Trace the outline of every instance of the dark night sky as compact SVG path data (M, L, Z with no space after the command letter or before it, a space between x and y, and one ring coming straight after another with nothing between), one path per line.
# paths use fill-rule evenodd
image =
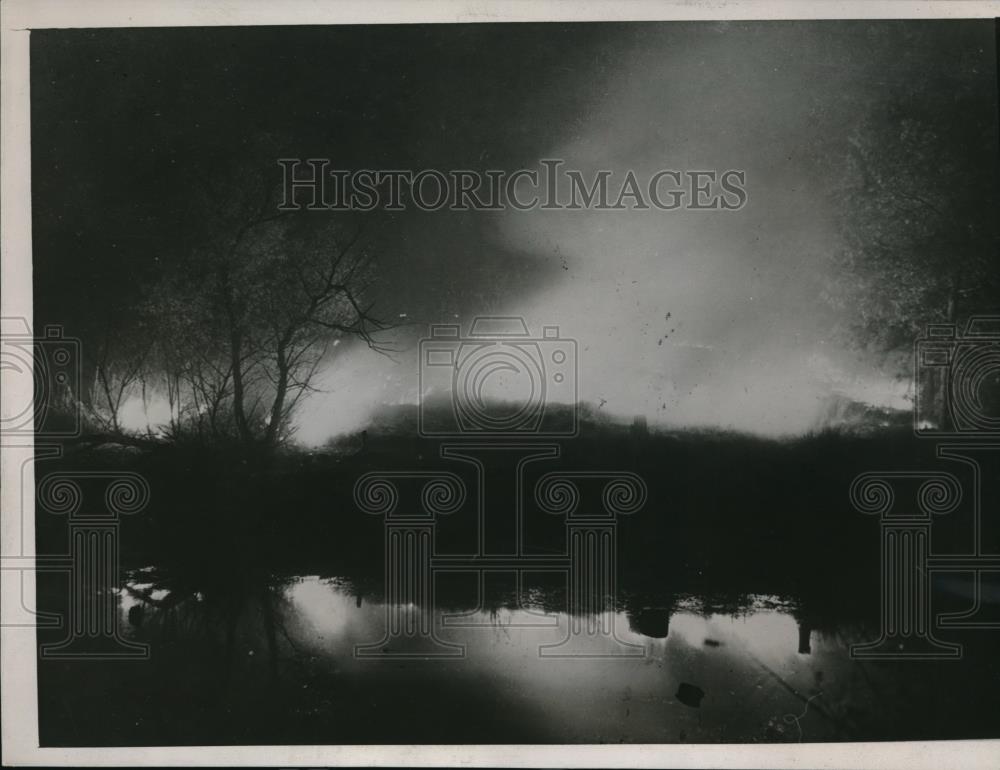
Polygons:
M191 206L191 187L233 161L273 164L277 157L328 157L341 168L531 168L545 157L563 157L577 169L746 168L751 203L738 213L656 212L406 213L381 220L374 236L382 272L378 298L384 312L422 322L469 318L480 312L525 313L539 325L554 322L582 342L581 397L606 400L619 414L645 413L675 422L709 422L771 433L809 428L831 383L884 400L894 398L876 374L851 368L825 335L834 320L819 304L819 277L836 242L825 159L838 156L857 117L919 79L944 94L961 78L983 92L983 109L996 111L994 24L988 22L930 23L934 34L912 35L921 23L830 22L492 25L76 30L32 31L32 154L36 323L61 322L85 341L107 312L128 304L156 265L191 250L201 214ZM348 349L325 377L333 402L315 396L306 407L304 441L320 441L333 430L355 427L376 404L414 400L414 361L405 355L395 363ZM956 61L968 50L980 57L981 68L956 72ZM669 346L658 345L666 311L676 320Z
M607 69L619 30L505 25L501 29L478 26L447 27L243 28L34 32L32 38L33 167L35 211L35 244L40 312L51 297L53 311L81 323L92 314L92 299L113 302L123 299L148 261L188 247L184 234L192 229L187 197L199 174L211 173L228 160L256 157L261 164L274 165L276 157L327 157L343 168L511 168L530 161L541 137L553 137L552 114L575 114L595 81L568 77L585 65L595 78ZM511 290L525 290L528 280L507 269L519 255L478 253L470 260L467 242L457 242L453 254L407 249L406 262L416 272L436 271L445 276L470 267L495 277L507 272ZM444 212L420 223L419 230L451 230L457 225ZM482 222L458 223L473 239ZM497 259L496 270L482 261Z

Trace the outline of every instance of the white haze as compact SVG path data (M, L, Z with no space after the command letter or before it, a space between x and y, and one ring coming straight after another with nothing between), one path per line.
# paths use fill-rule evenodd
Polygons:
M866 50L848 35L839 51L836 37L824 38L825 55L814 55L815 38L787 26L766 36L709 32L687 35L672 29L640 36L615 71L594 76L593 99L567 118L524 164L533 168L541 158L561 158L587 176L599 168L613 169L617 180L630 168L643 180L659 169L745 171L748 203L741 211L502 212L473 248L525 254L556 276L531 295L498 297L488 309L491 314L521 315L536 334L543 325L559 325L562 335L577 340L580 357L579 397L625 419L642 414L654 425L714 426L774 436L800 433L822 426L834 394L880 406L907 408L906 387L847 350L830 331L842 320L822 299L833 256L840 244L821 156L836 158L856 116L843 95L863 93L874 99L886 99L893 85L873 76L886 68L877 49ZM417 402L416 340L408 334L397 337L404 349L389 360L359 345L343 347L315 383L321 389L302 405L296 418L297 440L313 446L336 434L360 429L385 405ZM476 312L442 303L435 320L469 324ZM132 426L141 412L133 402L126 417ZM564 85L554 78L548 87L555 93ZM503 398L500 385L486 395Z

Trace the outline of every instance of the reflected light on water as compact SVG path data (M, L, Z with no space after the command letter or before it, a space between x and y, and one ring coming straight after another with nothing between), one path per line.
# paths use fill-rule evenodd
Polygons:
M692 647L736 645L763 660L775 662L797 653L798 625L796 619L787 613L776 610L763 610L744 616L735 616L714 614L707 617L688 612L680 612L672 616L670 622L670 636Z
M738 706L745 697L767 697L782 714L797 707L795 698L775 683L775 676L808 677L801 682L804 688L810 680L810 657L797 655L799 630L796 618L779 609L764 609L739 616L718 614L704 615L681 609L670 616L666 637L649 637L631 628L626 612L610 613L600 618L584 619L581 627L614 628L614 638L603 634L587 637L580 657L543 657L539 648L551 648L567 637L571 620L567 614L506 607L435 615L434 626L441 641L465 646L465 657L445 662L412 662L407 665L437 676L446 671L450 681L492 688L549 723L548 728L568 740L633 734L675 741L682 730L692 736L702 732L698 715L716 714L713 721L721 724L742 719ZM339 580L302 577L284 591L293 615L287 619L289 630L299 642L343 665L375 674L381 664L354 659L354 645L376 643L385 636L386 608L383 603L356 600ZM680 703L675 695L684 681L702 687L708 694L699 710Z
M316 576L300 577L285 589L284 596L294 610L294 616L289 619L289 630L294 632L302 642L325 649L332 647L342 653L341 647L350 655L350 647L364 638L372 627L377 625L383 614L381 609L368 603L358 606L357 598L353 596L335 579L327 579Z
M741 742L751 740L829 740L858 734L853 719L872 725L885 716L882 700L908 708L913 698L894 684L891 669L859 668L845 652L853 633L828 628L815 633L789 602L773 596L752 596L733 613L704 611L703 600L694 598L667 606L644 606L588 618L540 609L553 606L557 596L539 596L539 605L438 610L430 620L442 648L464 654L427 661L425 647L407 645L418 638L386 637L390 606L360 595L350 579L306 576L283 580L232 605L228 594L173 596L143 575L134 573L120 594L120 622L125 636L152 644L154 657L183 640L185 657L206 651L206 665L215 670L220 655L227 656L242 685L269 698L275 670L281 686L301 694L303 713L328 714L333 725L357 718L353 729L368 729L374 717L389 719L387 710L399 703L399 717L420 709L434 730L433 713L449 713L451 719L498 720L519 740L561 742ZM409 618L424 611L410 604L401 614ZM266 617L274 617L279 633L268 633ZM349 692L349 707L338 705L338 693ZM574 623L582 633L569 634Z

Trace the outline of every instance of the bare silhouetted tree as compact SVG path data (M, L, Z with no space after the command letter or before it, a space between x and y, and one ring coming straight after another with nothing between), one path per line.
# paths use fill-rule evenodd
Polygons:
M158 321L157 362L171 406L173 429L233 437L244 443L275 447L290 436L292 412L311 388L317 369L343 339L356 338L380 353L389 349L378 337L391 326L375 314L369 292L377 273L372 253L365 247L363 223L342 219L329 212L279 212L276 189L267 173L241 177L239 185L207 185L201 204L211 212L203 243L186 258L174 261L165 272L152 307Z

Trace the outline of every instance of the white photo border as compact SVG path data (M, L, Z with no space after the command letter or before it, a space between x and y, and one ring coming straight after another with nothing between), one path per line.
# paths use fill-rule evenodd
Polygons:
M2 119L0 210L0 315L32 318L31 253L29 39L31 29L54 28L144 27L577 21L983 18L1000 17L998 0L933 0L929 2L842 0L634 0L630 3L612 0L520 0L286 0L165 0L141 4L125 0L5 0L0 8L0 112ZM34 628L0 627L0 707L3 765L92 766L323 766L612 767L879 768L998 767L1000 740L758 745L752 744L713 745L287 746L92 748L39 748L37 714L37 648ZM3 553L12 553L21 547L10 521L25 500L24 527L34 528L33 478L29 467L23 479L28 488L22 499L21 463L30 456L31 448L19 447L20 453L4 452L0 458L0 495ZM0 610L4 617L18 605L21 590L34 591L32 572L0 571ZM28 402L32 387L31 374L0 379L0 405Z

